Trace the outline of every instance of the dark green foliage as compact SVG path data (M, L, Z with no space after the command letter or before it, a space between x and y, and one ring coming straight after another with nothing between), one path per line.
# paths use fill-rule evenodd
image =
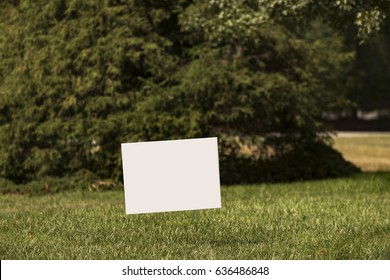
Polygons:
M206 1L191 5L181 16L181 24L186 31L185 38L194 45L187 53L189 60L167 84L148 83L148 90L135 108L136 121L134 128L136 138L157 140L184 137L218 136L220 146L221 178L224 183L267 181L284 181L307 178L317 178L336 175L337 171L331 171L329 166L319 168L326 171L310 172L306 175L300 173L304 172L290 162L289 170L277 167L283 162L279 158L293 154L295 150L304 151L310 145L322 146L328 139L328 130L322 121L322 113L345 105L344 75L349 61L353 58L353 54L345 50L340 36L335 35L333 30L320 21L314 21L312 25L298 30L293 30L282 25L262 23L250 26L239 26L241 12L231 12L232 8L241 11L251 8L240 4L221 8L211 5ZM232 14L228 17L236 23L231 25L217 19L227 10ZM251 151L243 154L245 147ZM264 176L269 165L269 175ZM317 153L322 157L327 153ZM340 173L347 170L340 168Z
M328 128L322 123L322 112L342 106L346 102L342 88L345 69L353 55L346 50L340 36L321 21L312 21L308 24L291 25L292 17L287 19L278 13L278 7L262 7L251 1L133 1L129 0L101 1L88 0L34 1L4 1L0 6L0 175L17 183L23 183L50 177L72 176L80 170L86 170L101 178L121 179L120 142L215 136L219 137L221 163L229 161L240 169L239 159L246 158L257 164L267 164L275 157L282 158L296 151L305 151L305 147L324 144L328 137ZM309 172L306 177L290 170L285 180L329 176L329 171ZM238 179L223 178L224 181L254 181L246 178L245 172L235 172L242 177ZM243 155L243 148L249 148L252 152Z
M168 68L170 57L163 54L165 48L170 44L165 38L158 36L155 27L170 14L153 2L148 4L135 4L131 1L112 3L105 1L74 1L22 1L18 6L3 6L1 12L1 37L0 52L2 57L0 95L0 175L18 182L22 182L47 176L63 176L84 168L104 177L112 177L119 178L121 164L119 143L129 132L127 125L131 122L129 114L134 104L134 93L140 90L143 78L157 79ZM147 19L151 14L155 16L152 21Z

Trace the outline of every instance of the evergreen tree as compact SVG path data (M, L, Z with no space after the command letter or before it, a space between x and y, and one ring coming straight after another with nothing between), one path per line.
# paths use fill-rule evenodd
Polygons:
M1 9L1 39L0 48L1 58L0 113L0 175L19 181L29 180L48 175L58 176L82 169L87 169L105 177L119 177L121 167L119 144L129 132L127 128L131 121L129 113L134 105L135 93L141 90L144 79L159 80L161 75L169 70L174 60L166 50L170 48L171 42L159 34L159 26L171 16L171 7L156 1L83 1L79 0L49 1L22 1L18 3L4 3Z
M326 144L329 129L322 123L322 112L342 106L346 102L343 88L345 67L354 55L345 48L342 38L326 22L342 13L356 23L362 39L386 25L383 16L387 11L383 1L378 1L377 5L365 4L360 1L319 1L288 0L262 1L214 0L210 1L104 0L19 1L9 0L0 3L0 175L16 182L24 182L48 176L61 176L83 170L88 170L102 177L120 179L121 171L120 142L213 136L219 136L221 161L230 164L226 170L240 170L234 166L247 159L258 169L257 163L285 157L294 151L301 151L313 144ZM286 179L305 177L292 174ZM241 177L230 181L246 179L244 172ZM325 169L321 176L329 175Z

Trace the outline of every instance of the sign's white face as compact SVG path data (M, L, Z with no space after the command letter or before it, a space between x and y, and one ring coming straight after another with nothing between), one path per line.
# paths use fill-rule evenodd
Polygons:
M122 144L122 156L126 211L127 214L146 213L172 211L204 209L221 207L218 153L218 147L217 138L197 138L199 139L177 140L149 142L126 143Z

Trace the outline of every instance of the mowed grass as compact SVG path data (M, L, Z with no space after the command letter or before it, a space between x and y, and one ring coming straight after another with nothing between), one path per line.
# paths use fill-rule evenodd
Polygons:
M359 174L350 178L282 184L222 187L222 209L134 215L125 215L123 191L97 192L66 192L57 194L40 196L12 195L0 195L0 259L7 259L386 259L390 258L390 173Z
M385 134L365 133L341 133L335 140L334 147L342 153L345 159L353 163L359 167L364 171L390 171L390 133Z

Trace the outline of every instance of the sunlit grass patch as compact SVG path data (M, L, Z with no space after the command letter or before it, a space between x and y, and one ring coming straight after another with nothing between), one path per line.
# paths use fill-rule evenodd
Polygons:
M335 143L334 147L343 154L344 158L358 166L364 171L390 171L390 134L385 134L381 135L377 134L370 136L370 134L359 134L354 137L346 135L335 138Z

